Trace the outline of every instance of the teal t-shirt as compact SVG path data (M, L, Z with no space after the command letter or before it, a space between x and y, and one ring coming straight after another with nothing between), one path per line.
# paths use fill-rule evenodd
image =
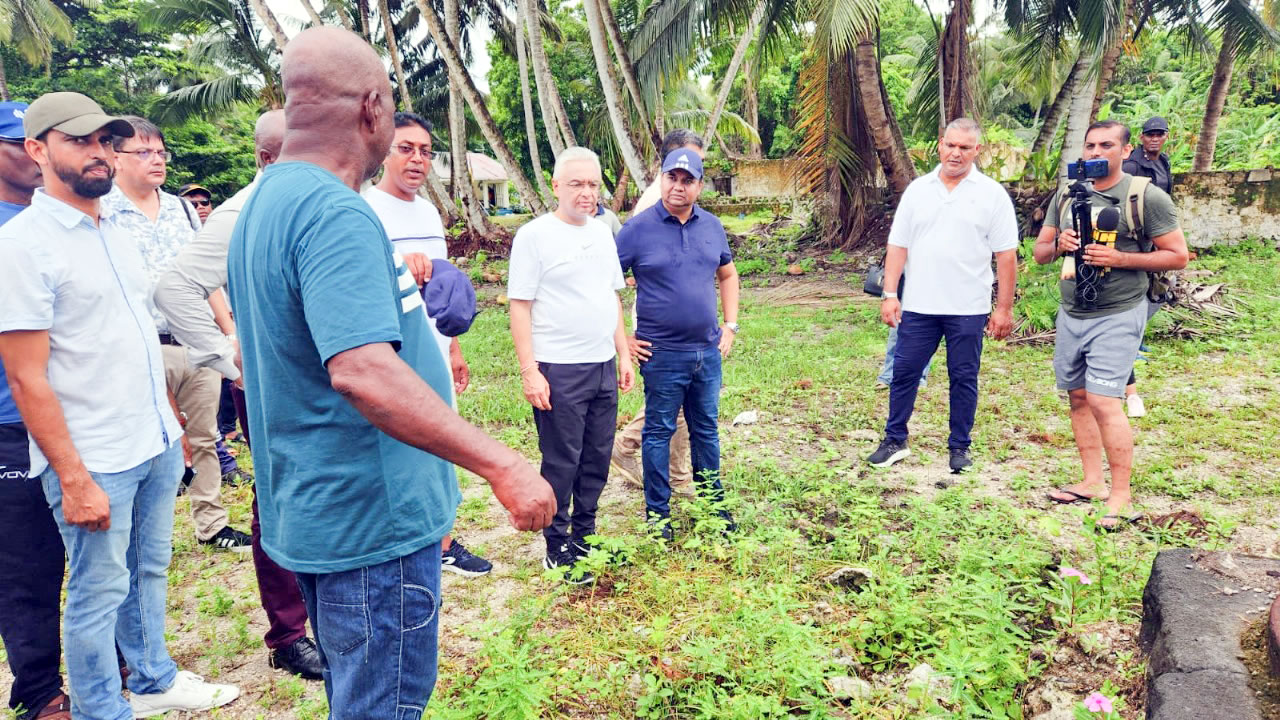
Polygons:
M242 349L263 548L278 564L297 573L330 573L370 566L409 554L441 539L450 530L460 498L454 467L442 459L405 444L378 430L332 387L325 363L341 352L372 343L391 343L401 357L448 403L452 380L428 327L416 283L390 243L377 216L364 200L330 172L309 163L292 162L269 165L242 211L231 238L228 263L229 290Z

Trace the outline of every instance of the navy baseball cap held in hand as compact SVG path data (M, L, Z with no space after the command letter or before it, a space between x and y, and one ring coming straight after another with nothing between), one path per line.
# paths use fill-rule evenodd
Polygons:
M697 153L685 148L678 148L667 155L660 170L664 174L673 170L683 170L690 173L696 179L701 179L703 175L703 166L702 159Z
M475 291L468 276L448 261L436 258L432 263L432 272L430 280L420 289L430 317L436 321L436 328L442 334L448 337L456 337L468 331L477 313Z
M20 102L0 102L0 140L15 141L22 141L26 138L23 123L28 104Z

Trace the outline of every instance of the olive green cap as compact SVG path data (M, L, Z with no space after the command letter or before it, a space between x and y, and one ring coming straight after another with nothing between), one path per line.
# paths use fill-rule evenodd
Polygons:
M95 101L83 94L72 92L53 92L41 96L27 108L24 119L25 137L36 138L53 129L72 136L81 137L89 135L104 127L118 137L131 137L135 134L132 126L127 120L107 115Z

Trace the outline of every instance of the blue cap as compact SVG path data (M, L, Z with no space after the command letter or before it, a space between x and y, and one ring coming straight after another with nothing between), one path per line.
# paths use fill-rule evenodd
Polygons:
M436 321L436 328L442 334L449 337L455 337L464 333L469 329L477 313L475 291L468 276L448 261L436 258L432 263L432 274L429 281L421 289L427 308L428 315Z
M0 139L7 140L25 140L25 133L23 123L28 104L20 102L0 102Z
M703 166L702 159L699 154L686 148L678 148L667 155L660 171L665 174L670 171L678 169L688 172L696 179L701 179L703 175Z

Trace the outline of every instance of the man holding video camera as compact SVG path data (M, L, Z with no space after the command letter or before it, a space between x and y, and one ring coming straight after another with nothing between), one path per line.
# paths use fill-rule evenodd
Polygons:
M1076 183L1053 197L1033 251L1037 263L1046 264L1065 255L1055 345L1054 367L1058 388L1068 392L1072 427L1083 466L1083 481L1048 494L1052 501L1065 504L1103 499L1106 511L1096 527L1112 531L1139 518L1127 510L1131 502L1130 480L1133 452L1131 429L1122 402L1126 382L1145 327L1150 283L1149 273L1181 269L1188 263L1188 252L1174 205L1168 194L1145 179L1124 173L1122 163L1132 149L1129 129L1124 124L1110 119L1090 125L1084 144L1084 160L1073 164L1071 176ZM1108 495L1101 465L1104 447L1111 471L1112 487Z

